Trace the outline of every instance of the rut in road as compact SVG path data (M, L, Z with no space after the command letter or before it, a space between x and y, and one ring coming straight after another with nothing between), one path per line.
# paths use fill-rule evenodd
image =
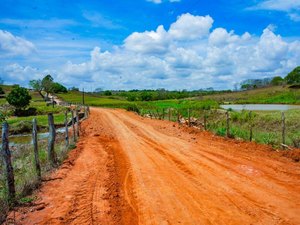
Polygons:
M191 128L179 127L171 122L146 119L122 110L100 109L92 109L91 117L83 123L84 133L75 151L71 152L70 161L74 153L73 166L64 166L54 175L63 178L45 184L38 195L41 202L46 205L45 209L38 211L28 212L18 218L23 218L22 224L32 224L33 220L37 224L300 224L300 168L299 163L294 163L288 159L281 157L266 146L215 137L211 134Z

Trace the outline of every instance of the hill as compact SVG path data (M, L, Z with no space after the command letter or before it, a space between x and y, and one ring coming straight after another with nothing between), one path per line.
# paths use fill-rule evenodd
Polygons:
M275 104L273 103L282 104L300 104L300 89L295 88L291 88L288 86L270 86L272 87L267 87L244 91L216 94L195 98L200 100L203 99L209 99L214 100L220 103L227 103L254 104L258 103L263 104Z

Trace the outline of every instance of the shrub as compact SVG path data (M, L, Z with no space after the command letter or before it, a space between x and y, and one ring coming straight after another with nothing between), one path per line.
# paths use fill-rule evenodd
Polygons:
M136 107L138 106L134 104L132 105L127 106L126 110L128 111L132 111L138 113L140 113L140 111L138 107Z
M13 89L8 95L6 98L7 102L11 105L15 107L17 110L21 109L25 109L30 103L31 97L27 89L22 87L16 86L18 87L13 88Z

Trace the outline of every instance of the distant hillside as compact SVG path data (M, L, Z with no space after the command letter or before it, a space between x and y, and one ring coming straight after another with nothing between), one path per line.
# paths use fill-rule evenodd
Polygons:
M218 101L220 103L245 103L254 104L256 103L267 104L275 103L280 104L300 104L300 89L290 88L287 86L273 86L271 87L259 88L251 90L228 93L210 95L202 97L198 99L210 99Z

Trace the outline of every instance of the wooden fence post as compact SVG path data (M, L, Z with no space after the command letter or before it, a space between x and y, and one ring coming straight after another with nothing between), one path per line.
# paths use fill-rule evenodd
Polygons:
M178 108L177 110L177 120L179 126L180 124L180 113Z
M207 130L207 117L205 109L204 112L204 130Z
M87 107L84 106L84 117L85 119L88 118Z
M160 119L164 120L165 116L165 110L166 109L162 108L162 118Z
M37 176L39 181L41 181L41 168L39 158L38 144L37 129L37 121L35 117L32 122L33 126L32 133L32 138L34 150L35 169L36 169Z
M90 108L91 107L87 106L88 111L88 115L90 115Z
M55 104L54 103L54 97L52 95L52 105L53 109Z
M252 111L249 112L250 127L250 134L249 141L252 142L253 136L253 131L252 116Z
M285 115L283 111L282 113L282 144L284 144L285 146L286 140L285 135L286 131L285 122Z
M169 108L168 111L168 120L171 121L171 108Z
M11 159L11 153L9 147L9 141L8 137L9 133L9 127L7 122L5 121L2 126L2 148L1 153L3 160L5 168L6 178L7 185L8 191L8 197L10 202L14 203L15 199L15 188L14 173L12 164Z
M73 136L73 140L75 144L76 141L76 134L75 127L74 116L74 112L75 111L71 110L71 114L72 120L71 119L72 124Z
M230 137L230 128L229 119L230 121L229 115L229 111L226 111L226 136L229 137Z
M56 133L54 122L53 114L51 113L49 113L48 116L49 133L48 142L48 160L50 161L51 165L51 166L55 167L57 162L56 155L54 147L55 143Z
M77 128L77 135L78 139L80 135L80 130L79 132L80 126L79 115L79 111L77 108L76 112L76 116Z
M192 126L191 125L191 124L190 121L191 123L190 118L190 109L188 107L188 127Z
M69 138L68 123L68 110L66 110L65 113L65 135L66 147L70 146L69 145Z

